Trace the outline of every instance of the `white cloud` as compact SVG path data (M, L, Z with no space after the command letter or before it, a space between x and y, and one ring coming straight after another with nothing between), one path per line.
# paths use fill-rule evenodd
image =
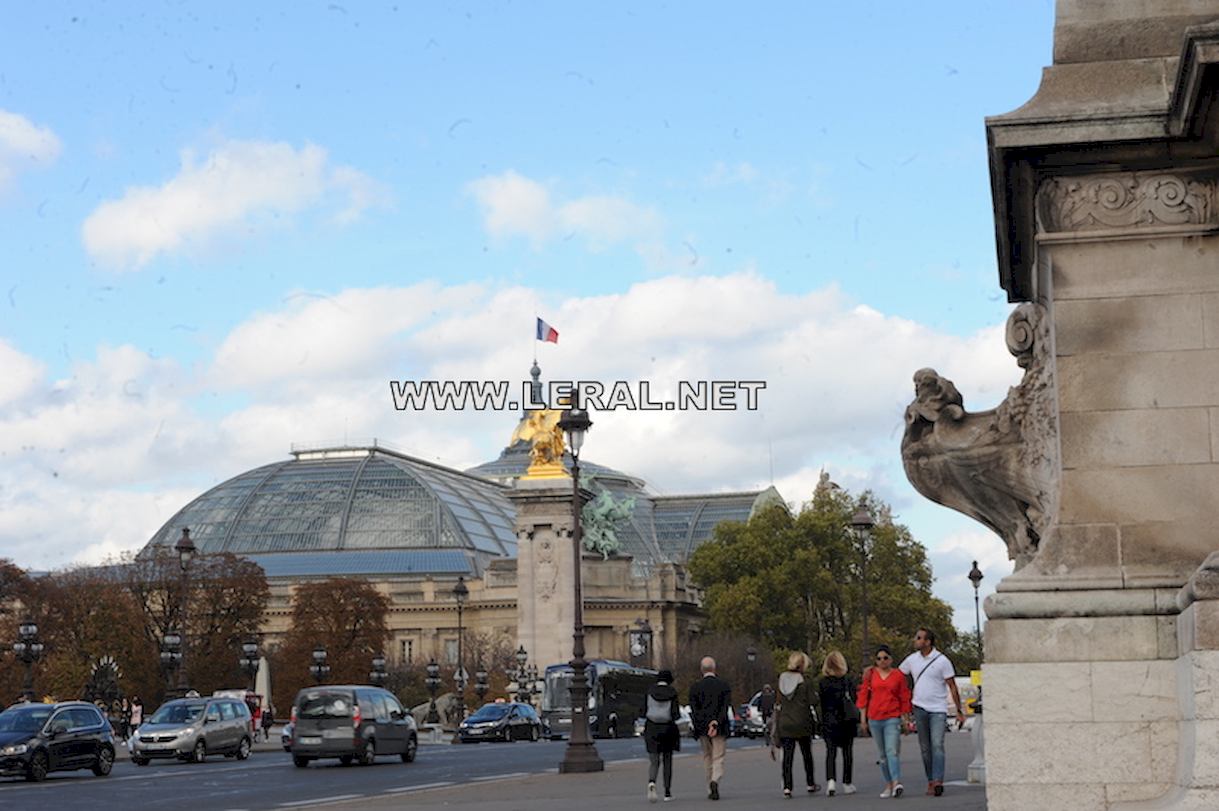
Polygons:
M641 206L622 197L603 195L591 195L555 203L546 185L510 170L498 175L489 175L469 183L467 188L483 210L485 230L494 237L524 236L537 249L553 239L579 236L597 251L619 243L641 243L656 240L661 227L661 218L654 209Z
M27 168L49 165L55 161L61 152L60 138L48 127L38 126L20 114L0 109L0 192L4 191L13 181L17 173Z
M82 226L82 237L87 251L95 260L118 269L137 269L163 254L206 247L221 237L253 232L282 223L308 209L328 210L332 219L339 224L349 222L383 197L378 185L365 175L348 166L332 164L325 149L310 143L299 149L283 142L227 141L200 159L192 149L182 150L179 174L161 185L128 188L120 199L104 202L89 215Z

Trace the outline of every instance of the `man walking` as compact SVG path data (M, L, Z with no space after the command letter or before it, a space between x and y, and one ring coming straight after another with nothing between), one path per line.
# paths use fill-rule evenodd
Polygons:
M958 724L963 726L965 718L955 680L955 671L949 659L935 648L936 635L927 628L918 628L913 643L914 651L900 664L900 671L913 679L912 700L915 720L925 773L928 780L927 795L942 796L945 768L945 756L944 741L947 723L948 695L951 694Z
M730 731L728 713L732 703L730 685L716 675L716 661L708 655L699 662L702 678L690 688L689 701L694 735L699 741L709 784L709 800L719 800L719 783L722 778L727 739Z

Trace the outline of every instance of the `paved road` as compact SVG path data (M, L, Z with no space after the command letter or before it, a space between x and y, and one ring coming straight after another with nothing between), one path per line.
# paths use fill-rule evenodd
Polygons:
M78 808L127 810L154 799L183 811L225 811L229 809L296 809L322 805L362 807L377 799L376 807L392 808L409 803L412 808L424 802L453 805L482 804L494 801L533 805L539 790L524 787L529 780L550 781L550 792L576 792L608 780L604 790L625 800L641 800L646 753L640 738L597 742L598 751L611 767L600 777L554 775L566 743L550 742L421 747L416 763L404 764L396 757L379 758L373 767L344 767L332 760L297 770L283 751L259 751L244 763L217 757L203 764L155 763L141 768L120 760L109 778L96 778L87 771L55 774L42 784L28 784L19 780L0 780L0 808L10 811ZM762 781L750 794L778 781L778 769L758 742L732 740L740 790L744 793L747 779ZM842 800L859 808L865 787L879 780L871 756L870 741L859 741L856 749L861 794ZM687 801L698 781L697 748L688 740L676 769ZM949 735L950 777L961 779L968 758L969 735ZM910 738L902 756L911 775L916 772L917 747ZM984 808L984 799L970 805L940 804L941 808ZM816 752L819 779L824 780L820 743ZM982 798L981 790L969 787L970 797ZM474 792L468 796L448 796L452 792ZM756 759L759 770L745 766ZM600 807L581 802L579 808Z

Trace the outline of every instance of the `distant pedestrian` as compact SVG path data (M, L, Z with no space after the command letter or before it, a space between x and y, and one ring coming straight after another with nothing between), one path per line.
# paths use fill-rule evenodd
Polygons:
M860 713L856 705L856 686L848 676L848 666L842 652L835 650L826 655L818 688L821 711L822 736L826 744L826 758L827 796L833 796L837 793L836 776L837 751L842 751L842 791L844 795L854 794L856 790L853 784L853 747L860 719Z
M925 773L928 781L926 795L942 796L944 790L945 758L944 740L947 726L948 696L951 692L958 726L963 725L965 720L953 666L949 658L935 648L936 635L927 628L919 628L913 640L914 651L900 665L900 671L913 679L912 704Z
M659 672L656 683L649 689L647 695L644 734L646 748L649 755L649 773L647 791L648 801L657 802L656 782L659 769L663 765L664 802L673 800L671 789L673 753L680 750L680 735L677 724L680 714L677 691L672 687L673 677L672 672L666 669Z
M270 740L271 731L274 721L274 709L269 703L262 711L261 725L265 742Z
M138 696L133 696L130 709L130 727L129 734L134 735L141 724L142 724L143 708L142 702Z
M886 782L881 798L900 797L905 790L900 781L900 739L903 717L911 712L911 692L904 675L893 667L892 653L888 646L880 645L877 649L874 667L867 668L862 680L857 701L870 734L875 740L880 759L881 772Z
M769 684L765 684L762 689L758 702L758 708L762 716L764 725L768 725L774 710L775 702L775 692L773 686Z
M811 663L808 656L801 652L794 652L789 656L787 670L779 676L775 713L775 730L783 751L782 768L783 794L786 799L792 797L794 752L798 745L801 751L808 793L816 793L821 788L815 781L815 769L811 748L811 741L816 729L813 691L804 676Z
M124 742L130 737L130 726L131 706L129 700L125 697L123 697L120 704L119 715L120 730L119 734Z
M709 786L708 799L719 800L719 783L723 776L727 737L730 731L728 714L732 703L730 685L716 675L716 661L708 655L700 661L701 679L690 688L689 697L693 734L699 740Z

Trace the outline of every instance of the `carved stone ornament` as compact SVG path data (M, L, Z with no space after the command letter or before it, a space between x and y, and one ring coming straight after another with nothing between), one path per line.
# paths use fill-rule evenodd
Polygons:
M548 539L535 543L536 554L534 586L536 595L542 602L546 603L553 599L557 589L558 579L558 571L553 543Z
M1197 570L1193 574L1178 594L1176 601L1179 609L1183 610L1195 602L1203 600L1219 600L1219 551L1211 553Z
M1203 225L1216 223L1216 208L1214 204L1215 182L1209 179L1162 173L1131 173L1055 178L1043 181L1037 196L1038 229L1043 233L1075 232L1105 229L1123 229L1137 227Z
M1054 394L1048 318L1042 305L1026 302L1015 309L1007 321L1007 346L1025 372L1020 384L1010 389L1006 398L996 409L969 414L955 385L932 369L922 369L914 374L916 397L905 411L905 431L901 446L904 469L910 481L923 496L972 517L996 532L1005 542L1018 570L1032 559L1056 509L1058 486L1058 429Z

